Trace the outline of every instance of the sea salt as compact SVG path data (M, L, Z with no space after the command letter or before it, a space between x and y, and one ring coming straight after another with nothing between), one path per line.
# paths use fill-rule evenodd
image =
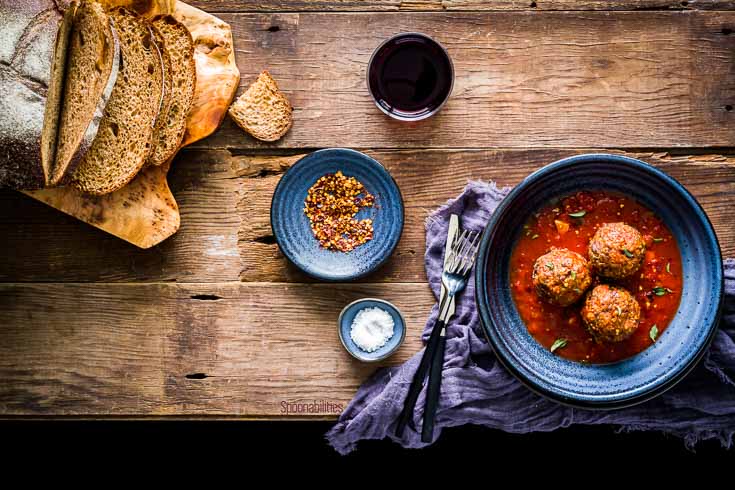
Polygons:
M357 313L352 323L350 335L354 343L361 349L367 352L372 352L383 346L394 335L394 321L391 315L386 311L378 307L369 307L361 310Z

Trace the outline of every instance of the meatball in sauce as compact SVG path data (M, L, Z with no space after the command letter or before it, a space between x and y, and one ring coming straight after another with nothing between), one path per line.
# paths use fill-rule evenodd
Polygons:
M615 223L607 223L599 227L590 241L588 250L590 261L596 273L603 277L613 279L619 279L629 276L639 270L645 256L646 246L644 239L637 229L624 223L617 222Z
M579 300L590 285L592 281L587 260L582 255L566 249L552 248L549 252L538 258L534 265L532 276L533 283L539 296L551 303L561 306L568 306Z
M640 314L640 306L634 297L623 287L601 284L594 288L586 297L581 313L582 320L589 333L596 339L609 342L620 342L630 337L638 329Z

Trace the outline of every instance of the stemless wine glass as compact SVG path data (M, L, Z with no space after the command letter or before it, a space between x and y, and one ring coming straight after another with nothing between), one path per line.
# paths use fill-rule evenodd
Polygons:
M396 119L404 121L418 121L429 117L439 111L449 97L453 87L454 77L454 68L450 57L444 47L427 35L415 31L396 35L383 42L374 52L369 62L367 72L367 81L368 89L377 107L386 114Z

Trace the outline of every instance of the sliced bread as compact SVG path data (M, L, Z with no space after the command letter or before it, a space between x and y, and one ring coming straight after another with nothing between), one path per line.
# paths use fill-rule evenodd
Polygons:
M110 11L120 41L121 57L121 67L96 138L71 178L72 185L86 193L97 195L107 194L124 186L137 174L147 160L152 150L152 136L161 101L163 78L162 60L155 44L153 27L150 22L137 16L126 9L117 8Z
M64 91L64 100L60 118L55 161L49 180L49 185L55 185L62 181L63 177L72 173L83 156L91 146L99 127L105 108L110 97L118 74L120 51L116 33L107 14L99 3L84 1L77 10L72 31L67 60L67 73Z
M170 59L170 72L171 86L168 98L168 103L163 107L154 132L154 148L149 160L150 164L159 165L170 159L175 153L184 137L188 112L192 105L196 82L196 69L194 57L194 44L190 33L188 29L169 15L155 17L152 22L164 38L164 52Z
M286 97L279 89L275 81L266 70L261 73L258 78L231 106L228 111L233 120L243 129L256 138L268 142L275 141L282 137L290 128L292 124L292 107Z
M151 28L153 43L155 49L161 61L162 67L162 88L152 139L152 145L151 154L153 153L155 145L155 136L165 124L165 119L163 115L168 112L172 99L171 95L172 91L172 66L169 52L165 47L166 42L162 33L151 23Z
M63 20L57 33L51 68L51 78L48 86L41 138L41 156L44 171L45 187L51 184L54 164L58 147L57 136L60 123L60 117L63 105L63 96L66 79L66 63L73 24L79 5L74 1L65 11Z

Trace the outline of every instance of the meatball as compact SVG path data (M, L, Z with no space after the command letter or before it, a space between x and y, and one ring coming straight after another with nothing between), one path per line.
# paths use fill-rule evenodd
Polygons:
M561 306L567 306L579 300L591 283L591 276L587 260L581 255L567 249L553 248L547 253L539 257L534 264L532 279L538 295L543 299L553 304Z
M638 327L640 315L640 306L633 296L624 288L605 284L601 284L593 288L587 295L581 314L584 325L592 336L596 339L609 342L619 342L629 337Z
M591 265L595 272L601 276L611 279L620 279L635 273L640 267L645 256L645 242L641 234L634 228L623 223L608 223L603 225L596 231L589 244L589 257Z

